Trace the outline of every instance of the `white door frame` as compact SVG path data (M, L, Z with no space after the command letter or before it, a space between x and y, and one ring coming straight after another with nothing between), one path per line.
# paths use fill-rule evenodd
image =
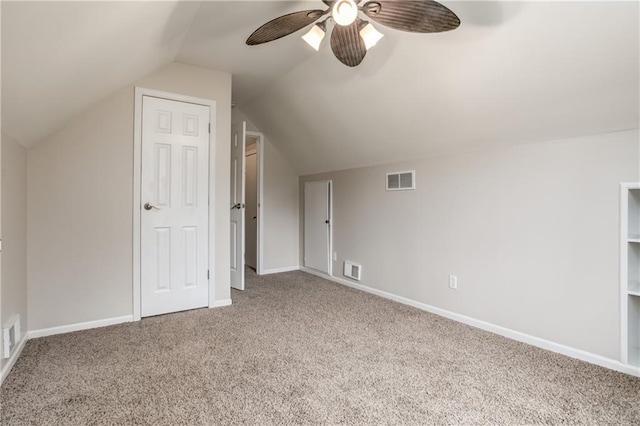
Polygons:
M143 96L150 96L169 100L209 106L211 130L209 137L209 234L208 238L209 244L209 269L210 273L209 286L209 308L215 307L215 289L214 280L216 268L215 259L215 165L216 149L215 137L216 121L216 102L212 100L139 87L135 87L134 104L134 122L133 207L133 321L141 320L141 182L141 172L142 158L141 154L142 142L142 104Z
M258 276L263 274L263 225L263 183L264 161L264 136L261 132L247 131L245 135L257 138L257 180L258 192L257 225L257 268L256 272Z

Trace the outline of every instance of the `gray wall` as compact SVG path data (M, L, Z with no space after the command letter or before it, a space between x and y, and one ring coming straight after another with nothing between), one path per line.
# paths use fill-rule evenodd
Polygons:
M2 246L1 295L0 324L5 325L7 321L16 314L20 316L22 336L24 336L28 326L27 309L27 280L26 241L27 225L26 220L27 198L27 150L11 138L2 134L2 148L1 211ZM2 359L0 367L4 365L6 360Z
M335 276L341 276L344 259L363 264L362 284L460 314L613 359L619 359L618 204L620 182L638 180L639 132L635 130L541 143L300 177L300 208L302 213L304 181L332 179L334 199L334 247L339 259L333 264ZM416 169L416 191L385 192L385 173ZM449 274L458 276L458 291L447 288Z
M93 106L57 132L28 151L28 259L29 265L28 292L29 329L33 330L82 322L132 315L132 233L134 89L130 86ZM177 63L173 63L136 82L138 86L216 100L216 144L211 153L215 156L215 221L216 261L214 272L216 300L229 299L229 169L231 102L231 74Z
M263 245L264 253L263 268L265 272L282 268L298 267L299 249L299 232L298 221L299 217L298 204L298 174L276 149L265 134L264 143L263 204ZM247 131L260 132L243 113L238 107L232 109L232 123L247 121Z

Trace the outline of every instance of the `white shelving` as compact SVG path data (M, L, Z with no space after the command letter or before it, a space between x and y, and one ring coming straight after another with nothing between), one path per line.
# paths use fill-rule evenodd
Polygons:
M621 362L636 367L640 367L640 183L622 183L620 187L620 276L621 338Z

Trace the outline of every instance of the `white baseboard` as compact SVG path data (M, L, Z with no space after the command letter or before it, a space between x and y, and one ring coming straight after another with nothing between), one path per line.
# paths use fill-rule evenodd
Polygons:
M345 282L343 282L337 281L342 279L339 279L341 278L331 276L321 272L314 269L303 266L300 269L300 270L309 274L313 275L342 284L345 284L346 280L341 280Z
M277 268L263 269L261 275L265 275L293 271L300 270L300 266L295 265L297 266L293 266Z
M28 331L28 337L29 339L67 333L77 331L102 327L134 321L132 315L128 315L126 316L117 317L72 324L36 330Z
M24 333L21 340L18 344L16 348L13 353L8 360L8 362L2 367L0 379L0 385L2 384L16 362L20 355L26 343L29 338L28 333Z
M230 299L225 299L221 300L215 301L209 305L209 308L214 308L228 306L232 305L232 300Z
M339 277L329 276L302 266L301 270L310 274L359 290L401 303L484 330L518 341L590 363L613 370L640 377L640 368L624 364L619 361L581 350L520 332L470 317L425 304L420 302L350 281Z

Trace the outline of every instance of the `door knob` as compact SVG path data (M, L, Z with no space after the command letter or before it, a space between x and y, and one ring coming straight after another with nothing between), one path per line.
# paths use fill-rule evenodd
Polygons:
M153 209L157 210L161 210L158 207L154 206L149 203L145 203L143 207L144 207L145 210L149 211Z
M235 208L239 209L244 208L244 204L236 203L238 204L233 205L231 209L237 209Z

